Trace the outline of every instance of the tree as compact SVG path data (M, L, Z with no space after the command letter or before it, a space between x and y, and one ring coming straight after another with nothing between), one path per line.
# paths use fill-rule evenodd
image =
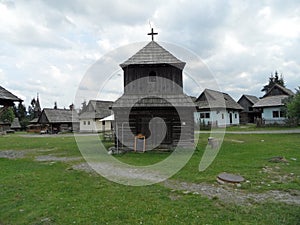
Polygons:
M79 108L79 113L81 113L85 112L87 108L87 103L85 99L81 104L82 105L80 110Z
M278 73L279 72L275 71L275 75L274 77L272 73L271 72L271 76L269 78L269 83L262 88L264 89L260 90L266 93L276 84L281 85L279 86L285 87L285 82L284 82L282 74L281 75L279 79Z
M289 119L294 125L298 125L300 121L300 87L299 85L298 90L296 88L296 94L288 99L286 103L285 104L287 108L287 115Z
M1 121L5 122L10 123L14 120L15 117L14 112L12 107L6 107L8 108L4 108L3 112L1 113L0 120Z
M57 102L55 100L54 105L54 109L57 109Z
M18 107L14 107L15 118L16 116L19 119L21 127L23 128L21 129L26 129L26 127L29 123L29 119L27 113L25 105L24 106L21 102L20 104L19 102Z

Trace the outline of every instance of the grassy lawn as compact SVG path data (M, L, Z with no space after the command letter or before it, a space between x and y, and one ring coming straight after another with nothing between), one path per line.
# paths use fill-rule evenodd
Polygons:
M204 196L185 193L167 188L160 184L142 187L133 187L120 185L109 181L102 177L81 171L70 169L71 165L79 162L40 162L33 160L36 155L76 156L81 156L73 137L68 136L34 137L21 137L15 134L0 137L0 150L15 150L28 152L25 158L13 159L0 158L0 224L300 224L300 206L266 201L247 205L239 205L224 202L216 198L210 199ZM289 192L300 189L300 134L258 134L252 135L226 134L221 150L209 168L203 172L198 172L198 166L205 147L208 134L202 134L197 149L188 164L179 172L170 179L194 183L205 183L217 185L216 178L218 173L223 172L238 173L250 181L243 183L241 189L246 193L263 193L270 190L279 190ZM167 157L170 153L149 152L142 154L129 153L117 156L118 160L137 165L147 165L161 160ZM274 156L283 156L290 162L286 163L272 163L267 160Z
M268 130L266 131L279 130L287 130L300 129L300 126L296 127L282 126L266 126L258 127L254 124L246 124L248 125L231 126L226 128L226 131L261 131Z

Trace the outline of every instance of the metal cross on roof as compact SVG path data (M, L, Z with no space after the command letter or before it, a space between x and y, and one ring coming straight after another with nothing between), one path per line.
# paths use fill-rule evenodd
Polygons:
M151 35L152 37L152 41L154 41L154 35L158 35L158 33L154 33L153 27L152 29L151 27L151 32L146 35Z

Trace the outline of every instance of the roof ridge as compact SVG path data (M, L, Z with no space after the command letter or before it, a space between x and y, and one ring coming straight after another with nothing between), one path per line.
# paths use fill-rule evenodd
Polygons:
M150 41L150 42L138 51L132 56L124 62L119 65L123 68L129 65L133 65L152 64L174 64L183 69L185 62L184 62L180 60L171 53L156 42L154 41Z

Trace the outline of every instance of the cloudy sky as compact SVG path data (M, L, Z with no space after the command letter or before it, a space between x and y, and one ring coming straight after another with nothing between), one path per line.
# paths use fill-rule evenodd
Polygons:
M229 93L237 100L243 93L262 96L261 88L266 84L271 73L276 70L283 75L287 87L293 90L300 85L300 4L298 0L251 1L175 0L158 1L118 0L64 0L24 1L0 0L0 85L22 98L27 106L32 98L39 94L42 107L53 107L55 100L59 107L68 107L72 102L86 72L99 58L117 48L134 42L149 41L150 37L146 35L150 29L149 22L159 34L155 41L171 43L189 50L200 57L212 72L222 91ZM114 100L120 93L122 83L116 79L112 85L107 85L108 89L116 89L105 97ZM202 91L195 88L185 88L188 94L198 95ZM113 76L119 77L119 71L113 71Z

